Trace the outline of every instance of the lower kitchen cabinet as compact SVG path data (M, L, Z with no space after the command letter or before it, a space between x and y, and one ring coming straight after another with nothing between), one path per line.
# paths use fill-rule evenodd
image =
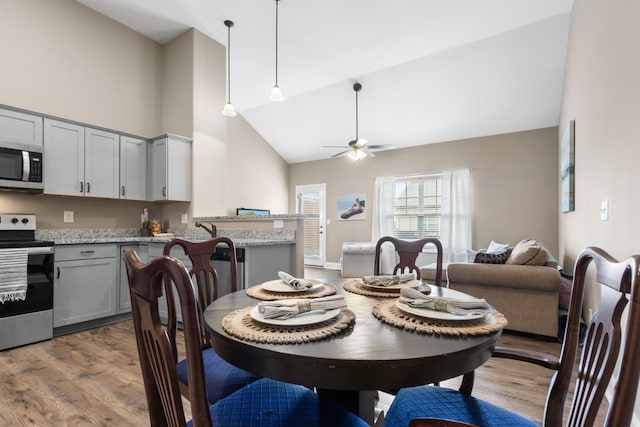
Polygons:
M118 269L116 244L92 244L88 245L62 245L56 247L55 258L54 305L54 327L64 326L109 316L115 315L117 311Z
M283 271L293 275L295 274L294 267L294 245L290 244L283 244L281 245L247 246L245 249L244 278L244 287L248 287L268 281L278 279L278 272Z
M118 303L117 310L118 314L123 313L131 312L132 310L126 264L124 256L125 252L130 249L135 250L143 263L148 261L148 244L127 244L125 245L120 245L120 267L118 293Z

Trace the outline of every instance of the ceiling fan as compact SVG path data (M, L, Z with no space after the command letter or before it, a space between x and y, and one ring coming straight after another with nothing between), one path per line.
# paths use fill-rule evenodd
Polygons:
M373 157L376 155L370 150L387 150L396 148L394 144L376 145L367 145L367 139L359 138L358 133L358 92L362 89L362 85L357 82L352 86L355 93L356 128L356 137L345 146L323 146L326 148L345 148L347 149L331 156L333 158L339 157L345 155L357 161L366 157Z

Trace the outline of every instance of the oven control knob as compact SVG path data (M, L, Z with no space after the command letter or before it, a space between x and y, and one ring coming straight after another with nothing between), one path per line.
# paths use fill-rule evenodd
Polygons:
M29 219L27 218L23 218L21 222L24 224L27 224L29 221Z
M19 219L18 221L18 218L15 218L15 217L11 219L11 222L14 224L18 223Z

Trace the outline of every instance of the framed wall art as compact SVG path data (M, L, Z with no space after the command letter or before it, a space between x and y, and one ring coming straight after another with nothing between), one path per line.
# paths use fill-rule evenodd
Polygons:
M337 215L339 220L366 220L366 195L363 193L356 194L340 195L337 199Z
M575 211L575 120L571 120L567 125L560 143L560 168L561 190L561 210L563 213Z

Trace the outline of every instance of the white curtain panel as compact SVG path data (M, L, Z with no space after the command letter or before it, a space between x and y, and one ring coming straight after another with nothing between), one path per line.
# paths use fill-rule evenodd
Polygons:
M443 263L462 262L467 262L467 250L472 248L472 218L470 173L469 169L442 172L442 181L441 223L440 227L441 235L440 239L444 249Z
M394 220L393 203L395 178L391 176L389 177L376 177L374 188L374 206L372 220L372 240L375 244L382 236L393 236L394 230ZM395 264L394 251L388 250L384 250L381 255L381 269L383 274L390 274Z

